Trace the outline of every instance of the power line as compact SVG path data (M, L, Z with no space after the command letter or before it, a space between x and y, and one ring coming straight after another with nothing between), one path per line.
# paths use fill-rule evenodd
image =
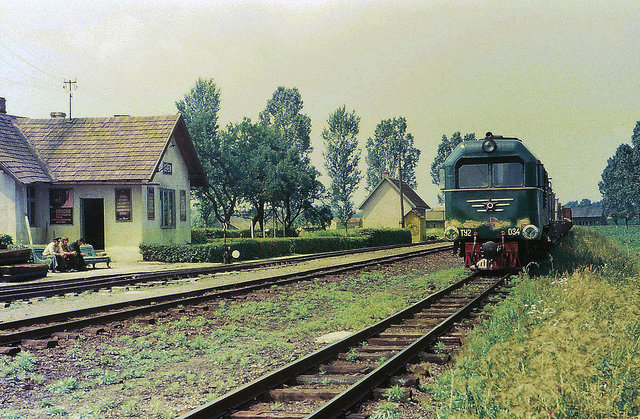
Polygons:
M26 64L48 77L56 78L56 77L45 71L41 69L24 58L10 49L0 40L0 47L1 47L8 52Z

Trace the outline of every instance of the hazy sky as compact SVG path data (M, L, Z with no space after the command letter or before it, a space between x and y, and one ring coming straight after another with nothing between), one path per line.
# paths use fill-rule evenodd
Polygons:
M585 198L600 200L597 184L606 162L621 142L628 142L640 111L640 1L479 1L292 1L59 1L3 0L0 10L0 96L7 98L7 113L44 119L52 111L68 111L68 93L63 88L63 79L77 79L72 111L74 117L97 117L123 113L137 116L177 113L175 105L199 77L214 78L221 91L220 126L249 117L255 120L277 86L298 87L305 103L304 112L311 117L315 165L323 173L321 132L330 113L343 104L361 116L360 141L362 147L381 120L404 115L422 153L417 170L418 192L432 206L438 189L431 183L429 168L441 137L459 131L483 137L486 131L520 137L547 167L561 201ZM363 181L356 205L365 197Z

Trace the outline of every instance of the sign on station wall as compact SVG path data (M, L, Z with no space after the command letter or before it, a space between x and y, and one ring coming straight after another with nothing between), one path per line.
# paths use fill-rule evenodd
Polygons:
M73 224L73 189L49 189L50 211L50 224Z
M115 215L116 221L132 221L131 189L115 189Z

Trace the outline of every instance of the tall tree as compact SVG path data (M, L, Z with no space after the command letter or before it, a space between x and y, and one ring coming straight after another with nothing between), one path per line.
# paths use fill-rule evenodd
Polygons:
M263 125L274 128L278 134L282 148L277 150L277 162L268 180L269 185L267 189L273 207L279 209L276 214L284 224L286 235L294 235L292 224L305 208L309 208L315 199L319 198L324 191L322 184L318 181L319 173L311 164L309 156L312 150L310 143L311 121L309 117L302 113L303 103L301 96L297 88L287 88L279 86L268 101L265 110L260 113L260 120Z
M631 139L631 143L636 150L640 150L640 121L637 121L632 134Z
M324 192L324 187L318 180L319 172L308 162L308 158L301 157L294 148L286 150L280 150L278 160L268 182L268 192L276 217L282 222L286 236L296 235L292 227L296 219L302 212L311 208L314 201L321 198Z
M207 211L212 210L219 222L229 227L231 218L235 211L241 195L240 186L243 178L246 174L246 163L244 158L237 127L230 125L221 133L218 128L218 112L220 108L220 92L213 79L198 78L195 84L182 100L176 102L176 106L184 118L195 148L209 181L209 188L202 188L195 193L201 203L200 207Z
M476 140L475 133L466 134L462 138L460 131L456 131L449 139L444 133L440 143L438 146L437 153L431 165L430 173L434 184L439 185L442 180L440 177L440 170L448 157L458 144L464 141ZM444 204L444 197L441 191L438 195L438 200L439 204Z
M241 186L243 199L249 202L253 208L252 222L254 227L257 223L264 237L264 225L266 214L266 203L272 200L269 194L269 181L274 178L273 171L280 157L281 151L285 148L284 144L275 129L259 123L252 123L250 119L246 118L238 126L238 132L240 136L248 175L243 178Z
M303 106L303 102L300 94L297 88L288 88L279 86L268 101L265 110L260 113L260 120L264 125L273 126L277 129L281 137L290 147L294 147L303 156L307 156L312 150L310 143L311 121L307 115L301 113Z
M342 106L332 113L327 120L327 128L323 129L322 136L325 143L324 164L331 181L329 192L333 209L347 230L348 220L354 215L355 211L353 200L353 196L362 177L358 167L361 151L358 147L357 136L359 132L359 119L354 110L350 113L346 111L346 107Z
M401 177L404 182L415 188L417 184L415 173L415 168L419 160L420 152L414 145L414 138L410 133L406 133L406 121L404 117L382 120L377 126L373 137L368 138L366 145L367 152L366 161L367 165L366 180L367 184L366 189L370 193L381 180L383 171L387 171L394 176Z
M608 214L617 218L624 218L627 226L629 219L635 217L638 213L640 201L638 199L640 195L639 190L638 181L640 178L640 160L638 151L627 144L621 144L617 149L615 154L607 160L607 165L603 171L602 176L602 180L599 184L599 190L603 197L603 204Z
M176 102L177 109L183 116L198 156L211 185L212 186L214 165L212 158L216 153L218 132L218 114L220 107L220 92L213 79L198 78L193 86L183 99ZM197 204L206 220L212 211L222 224L224 218L219 215L225 212L215 197L211 186L209 188L201 188L193 191Z

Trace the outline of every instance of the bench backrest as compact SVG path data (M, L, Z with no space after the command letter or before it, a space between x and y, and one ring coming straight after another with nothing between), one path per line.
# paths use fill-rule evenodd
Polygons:
M96 252L92 245L88 244L84 244L80 246L80 251L88 256L97 256ZM34 245L32 249L37 259L42 259L44 249L45 249L46 245Z
M41 259L42 259L43 255L42 255L44 250L46 246L44 245L34 245L32 248L32 250L35 255L34 261Z
M92 245L88 244L84 244L80 246L80 251L88 256L97 256L95 250Z

